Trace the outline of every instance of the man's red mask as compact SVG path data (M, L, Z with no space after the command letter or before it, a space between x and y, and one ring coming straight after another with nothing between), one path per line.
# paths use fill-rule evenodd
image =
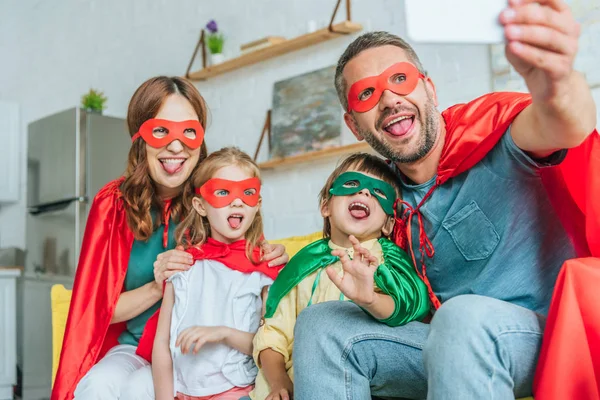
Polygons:
M195 189L196 194L200 194L210 205L216 208L221 208L230 205L235 199L239 198L246 204L251 207L255 207L258 203L260 196L260 190L261 184L259 179L255 177L240 181L234 181L217 178L210 179L199 188Z
M201 146L204 136L204 129L198 120L190 120L177 122L161 119L149 119L140 126L139 130L132 138L132 143L140 137L150 146L156 148L161 148L166 146L175 140L179 140L186 146L191 149L195 149Z
M403 96L410 94L417 86L418 80L425 77L413 64L406 62L402 62L393 65L377 76L364 78L354 83L351 87L348 94L348 108L347 112L355 111L360 113L368 111L377 105L384 91L388 90L396 94Z

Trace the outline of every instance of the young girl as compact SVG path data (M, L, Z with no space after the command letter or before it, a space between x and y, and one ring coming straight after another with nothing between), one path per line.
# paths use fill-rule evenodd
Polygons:
M324 220L323 239L310 244L299 251L289 262L270 289L266 306L265 321L254 338L254 357L261 370L256 380L256 389L249 395L252 400L289 400L293 394L293 360L294 326L301 311L312 304L336 300L351 300L374 318L390 326L399 326L414 320L422 320L430 310L426 286L418 277L408 255L387 238L392 233L395 202L400 192L396 176L383 160L373 155L362 153L357 153L346 158L333 172L328 179L319 196L321 213Z
M252 391L257 369L252 359L252 340L261 320L262 301L261 296L263 289L272 283L280 268L270 268L262 262L259 246L263 239L262 225L259 169L249 156L235 148L225 148L208 156L192 177L196 195L191 200L193 210L181 224L176 233L177 240L196 261L190 270L175 274L167 281L152 352L152 369L156 399L203 399L236 400Z

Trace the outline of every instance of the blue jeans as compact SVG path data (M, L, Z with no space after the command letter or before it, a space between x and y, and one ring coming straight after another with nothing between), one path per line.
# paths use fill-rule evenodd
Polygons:
M351 302L330 302L313 305L301 312L296 323L293 357L294 369L294 400L336 399L353 400L371 399L371 395L386 398L429 399L512 399L531 395L535 367L541 344L545 318L525 308L491 298L474 295L462 295L446 301L436 313L430 325L415 321L400 327L390 327L373 319Z

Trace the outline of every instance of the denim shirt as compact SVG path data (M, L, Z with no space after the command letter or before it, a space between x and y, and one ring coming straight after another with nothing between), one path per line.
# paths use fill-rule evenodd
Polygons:
M442 302L461 294L475 294L492 297L525 307L543 315L547 313L557 275L564 261L575 256L575 250L551 205L539 175L539 169L560 163L566 155L566 150L560 151L541 162L537 162L517 147L512 138L509 129L484 159L467 171L439 186L421 208L425 230L435 249L433 258L425 258L427 273L434 291ZM421 185L409 185L401 178L404 200L415 207L435 183L435 178ZM417 218L413 218L413 250L420 266L420 259Z

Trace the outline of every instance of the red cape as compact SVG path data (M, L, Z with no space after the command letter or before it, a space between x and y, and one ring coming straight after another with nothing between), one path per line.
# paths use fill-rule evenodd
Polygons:
M51 395L51 400L59 400L72 399L77 383L88 371L109 349L118 344L117 339L125 327L124 323L109 325L122 289L128 265L130 253L134 238L127 224L122 196L119 188L124 179L120 179L111 182L101 189L94 199L87 221L72 293L70 306L56 378Z
M260 272L274 280L283 266L269 267L267 262L261 262L257 264L253 264L246 256L246 240L240 240L230 244L226 244L208 237L206 242L200 247L192 247L185 250L193 256L194 260L202 260L207 259L219 261L231 269L244 273ZM152 350L157 328L160 309L150 317L147 322L137 348L136 354L151 362L152 358ZM258 261L261 256L260 248L256 247L253 252L253 258Z
M600 192L600 135L595 131L579 146L569 150L564 161L557 166L542 169L540 173L549 198L574 245L578 258L566 262L559 276L549 314L534 387L535 399L600 399L600 292L600 259L591 257L600 257L600 201L594 199ZM438 177L434 188L474 166L496 145L517 115L531 103L531 95L514 93L493 93L479 98L467 104L460 104L450 108L442 113L446 126L446 138L438 169ZM411 224L406 222L412 215L418 216L416 207L397 220L396 243L412 252L409 241ZM431 254L433 250L424 232L420 232L421 252ZM425 266L419 272L430 289L430 295L435 306L440 306L427 279Z

